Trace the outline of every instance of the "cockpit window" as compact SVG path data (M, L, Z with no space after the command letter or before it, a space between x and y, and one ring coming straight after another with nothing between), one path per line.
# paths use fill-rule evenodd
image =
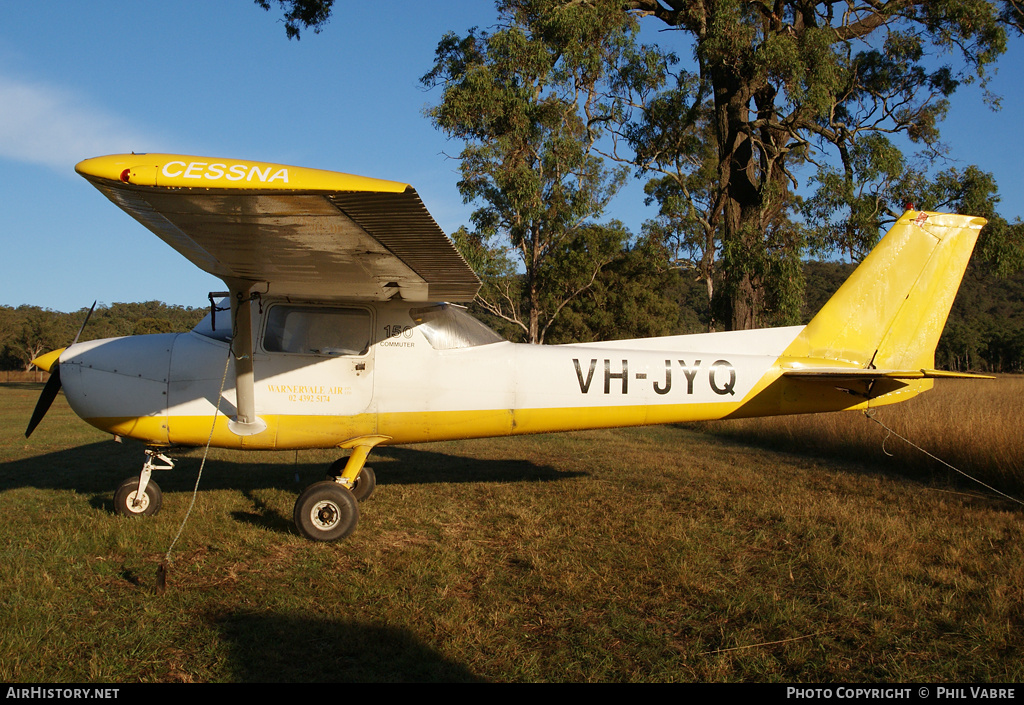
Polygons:
M225 342L230 342L232 338L232 323L230 309L230 302L228 298L223 298L215 304L216 310L208 314L193 328L193 332L208 338Z
M499 335L467 313L464 307L445 303L426 307L410 309L411 317L433 348L440 350L450 350L490 344L504 341Z
M308 306L275 305L269 309L263 340L263 349L268 352L276 352L332 356L339 355L363 355L368 351L371 341L371 323L369 311L361 309L332 308Z

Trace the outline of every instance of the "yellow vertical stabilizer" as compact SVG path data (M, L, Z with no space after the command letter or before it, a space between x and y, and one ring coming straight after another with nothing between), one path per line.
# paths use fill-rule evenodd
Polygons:
M907 211L785 351L784 357L837 361L862 369L919 370L934 368L934 352L979 233L986 220L978 217L926 212Z

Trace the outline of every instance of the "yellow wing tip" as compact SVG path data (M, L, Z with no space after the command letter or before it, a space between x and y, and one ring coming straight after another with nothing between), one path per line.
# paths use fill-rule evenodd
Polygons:
M159 153L153 154L136 154L132 153L97 157L80 161L75 168L76 172L90 180L101 180L115 185L148 187L308 191L337 192L348 191L402 193L410 186L405 183L343 173L257 161Z

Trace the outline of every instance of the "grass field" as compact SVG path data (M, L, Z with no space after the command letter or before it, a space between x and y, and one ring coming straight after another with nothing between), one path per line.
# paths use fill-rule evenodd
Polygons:
M1024 439L1021 422L1024 417L1024 376L1003 376L995 381L944 380L936 382L936 388L903 404L880 407L871 411L872 424L860 412L735 420L704 424L702 428L717 434L763 444L769 447L825 457L855 458L872 462L883 468L896 470L905 475L933 480L945 477L951 482L963 482L964 473L996 490L1024 498ZM943 462L930 458L919 449L923 449ZM980 484L965 483L966 487L981 488ZM903 442L901 436L915 445Z
M661 427L384 448L370 456L379 484L352 538L335 545L303 541L291 526L292 505L300 488L321 478L332 454L312 451L258 454L213 451L194 510L174 552L165 595L154 595L155 573L187 510L201 454L181 454L177 470L154 476L164 490L164 511L144 521L112 515L112 489L142 466L141 446L115 443L75 418L61 397L30 441L22 433L41 385L0 384L0 682L519 681L1019 682L1024 674L1024 550L1021 505L979 491L947 471L881 452L886 432L857 413L795 420L798 426L735 422L699 427ZM1015 379L964 390L956 381L881 417L923 446L938 438L963 451L952 462L1019 497L1023 393Z

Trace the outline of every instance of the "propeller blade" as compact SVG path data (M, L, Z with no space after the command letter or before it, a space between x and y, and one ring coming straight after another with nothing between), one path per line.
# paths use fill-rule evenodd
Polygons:
M74 339L71 345L73 345L77 343L93 312L98 301L94 301L94 302Z
M40 395L25 433L26 438L28 438L45 415L56 397L61 387L60 372L60 368L59 364L54 364L50 371L50 377L46 383Z
M49 409L61 388L59 357L65 348L41 356L31 362L50 372L50 376L43 389L37 402L25 433L25 437L28 438L41 421ZM94 301L71 345L76 345L95 308L98 301Z

